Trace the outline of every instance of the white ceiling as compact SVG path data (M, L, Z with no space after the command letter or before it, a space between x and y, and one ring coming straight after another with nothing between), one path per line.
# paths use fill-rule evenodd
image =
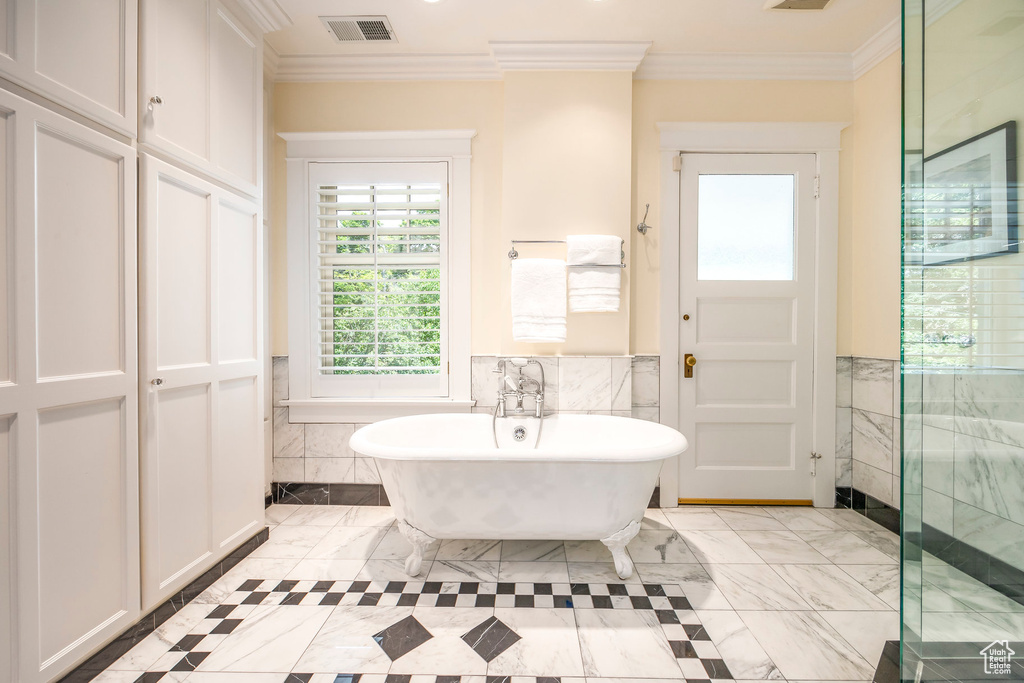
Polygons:
M295 22L291 27L266 35L267 41L280 56L401 55L489 55L491 41L653 41L648 54L685 53L853 53L900 15L900 0L834 0L825 11L763 11L763 0L442 0L433 4L422 0L275 0ZM389 17L399 42L386 44L364 43L336 44L319 21L318 15L356 15L381 13Z

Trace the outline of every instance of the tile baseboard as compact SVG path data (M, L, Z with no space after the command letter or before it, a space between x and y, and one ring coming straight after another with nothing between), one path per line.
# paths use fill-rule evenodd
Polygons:
M853 509L892 532L899 535L901 515L899 510L871 496L851 487L836 487L836 507L841 508Z
M146 615L86 661L60 679L60 683L78 683L92 680L144 639L221 577L269 539L269 528L265 527L244 542L217 564Z
M900 683L901 678L900 673L901 669L900 664L900 645L899 641L886 641L871 683Z
M1024 571L986 552L964 542L930 525L922 524L921 532L908 533L907 543L905 552L911 553L922 549L1001 594L1024 606Z
M295 483L273 483L272 488L272 495L267 498L266 506L273 503L305 505L347 505L390 506L389 500L383 486L376 484L317 484ZM660 487L655 487L647 508L660 508Z
M282 482L272 484L272 503L303 505L344 505L367 506L386 506L390 504L382 484L329 484L287 483Z

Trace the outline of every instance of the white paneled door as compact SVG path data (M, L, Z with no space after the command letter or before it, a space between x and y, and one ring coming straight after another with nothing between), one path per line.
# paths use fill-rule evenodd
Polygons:
M150 609L263 527L263 230L259 205L144 154L141 158L140 260L142 313L140 317L140 406L142 507L143 609Z
M683 154L681 175L680 297L679 338L680 342L679 425L691 444L680 460L679 497L688 501L725 500L809 500L813 499L812 418L816 214L815 187L816 161L814 154Z
M29 683L52 680L135 621L139 615L138 435L137 431L136 158L133 148L0 90L0 184L4 210L0 215L0 292L0 530L0 679Z

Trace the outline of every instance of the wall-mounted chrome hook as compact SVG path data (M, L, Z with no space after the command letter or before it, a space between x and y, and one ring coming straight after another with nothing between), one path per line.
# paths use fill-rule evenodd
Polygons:
M649 203L645 205L645 213L643 218L636 228L639 233L643 235L646 235L651 226L646 224L646 219L648 215L649 211L650 204Z

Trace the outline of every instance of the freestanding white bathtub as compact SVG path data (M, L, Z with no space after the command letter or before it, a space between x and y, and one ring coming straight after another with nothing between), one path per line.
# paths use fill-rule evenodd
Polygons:
M436 539L518 539L601 540L611 551L619 577L628 578L634 569L624 547L637 533L664 461L686 450L688 441L677 431L663 425L630 418L595 415L558 415L545 418L536 448L530 444L540 421L531 417L497 418L500 448L495 446L491 414L431 414L386 420L359 429L350 440L353 451L374 458L401 532L414 547L405 568L412 577L419 573L425 549ZM517 427L525 428L527 438L519 444L511 436Z

